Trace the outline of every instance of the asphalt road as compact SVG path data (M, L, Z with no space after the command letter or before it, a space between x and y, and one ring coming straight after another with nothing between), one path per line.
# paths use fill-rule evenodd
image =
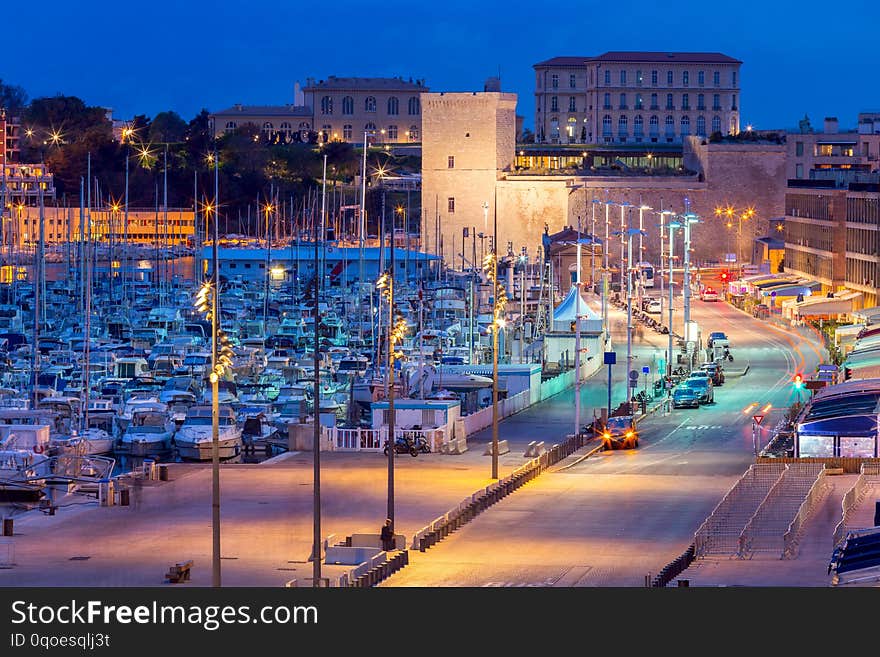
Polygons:
M753 414L765 415L761 427L770 428L797 396L791 381L795 371L810 373L823 356L817 337L806 329L781 328L775 322L758 320L722 302L702 302L694 296L690 318L699 323L703 336L720 329L729 336L734 362L726 364L727 380L715 390L715 403L695 409L677 409L653 414L641 421L639 449L597 453L588 459L570 458L520 489L427 551L411 553L411 563L381 586L645 586L645 580L687 549L699 525L752 462L766 434L753 435ZM573 431L574 390L569 390L503 422L500 438L509 440L512 451L537 438L550 442ZM666 349L667 337L646 329L633 341L634 369L658 360ZM607 375L604 369L582 386L582 419L607 403ZM614 309L611 315L615 350L625 352L625 315ZM617 366L613 386L614 406L622 400L624 368ZM469 443L491 440L488 430L469 439Z

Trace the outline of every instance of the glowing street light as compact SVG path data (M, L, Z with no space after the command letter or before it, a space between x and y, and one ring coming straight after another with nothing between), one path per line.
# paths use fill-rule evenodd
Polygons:
M498 332L505 327L504 311L507 301L506 293L503 287L499 285L497 268L498 262L496 249L497 245L497 238L493 242L493 249L484 259L484 270L493 287L493 320L490 326L493 338L493 392L492 471L491 475L493 479L498 479L498 347Z

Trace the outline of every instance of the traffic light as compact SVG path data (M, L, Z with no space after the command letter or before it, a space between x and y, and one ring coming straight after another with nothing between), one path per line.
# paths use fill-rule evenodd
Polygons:
M803 386L803 377L801 373L796 373L793 378L793 382L795 389L801 389Z
M722 284L723 283L727 283L729 279L729 273L726 271L722 271L720 276Z

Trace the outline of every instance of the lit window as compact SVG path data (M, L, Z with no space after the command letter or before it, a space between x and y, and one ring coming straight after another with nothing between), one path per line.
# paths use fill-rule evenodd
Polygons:
M452 169L453 167L454 169L454 156L450 155L449 157L448 155L448 168Z
M369 112L373 113L376 112L376 97L369 96L364 100L365 108L365 112Z

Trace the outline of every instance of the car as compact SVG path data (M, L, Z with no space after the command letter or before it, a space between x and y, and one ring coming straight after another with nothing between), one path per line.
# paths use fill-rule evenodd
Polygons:
M725 379L723 370L719 363L713 362L706 362L701 365L699 369L706 371L711 379L714 386L719 386L723 384Z
M694 377L686 379L681 385L690 387L695 389L700 404L707 404L714 403L714 387L707 375L702 377Z
M718 301L719 297L718 292L711 288L704 288L700 293L700 299L703 301Z
M708 338L707 345L711 349L715 340L729 340L724 332L717 331L715 332L711 332Z
M652 298L646 302L645 307L645 312L654 314L658 314L662 312L662 303L660 299Z
M682 383L673 390L672 399L672 404L673 408L689 407L698 408L700 404L698 388Z
M617 449L629 449L638 447L639 443L638 433L633 415L620 415L618 416L610 416L606 421L604 427L600 428L599 436L602 440L604 449L608 450Z

